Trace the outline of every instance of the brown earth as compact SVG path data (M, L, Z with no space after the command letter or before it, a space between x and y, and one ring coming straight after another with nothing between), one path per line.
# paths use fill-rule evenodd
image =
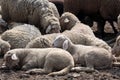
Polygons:
M71 72L68 74L64 76L56 76L52 77L45 75L40 75L34 74L36 75L30 75L24 74L24 71L6 71L0 70L0 80L120 80L120 67L111 67L113 68L103 70L99 70L99 72L88 73L86 72L81 72L75 73L77 72ZM105 29L105 31L109 33L109 32L113 32L110 25L108 24L110 23L107 23ZM112 38L111 36L108 36L106 37L107 39ZM1 57L0 62L0 64L2 64L2 60L3 61ZM94 29L95 31L95 28Z

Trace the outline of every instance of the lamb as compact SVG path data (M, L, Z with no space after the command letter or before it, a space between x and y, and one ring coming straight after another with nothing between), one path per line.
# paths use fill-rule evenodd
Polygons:
M5 41L0 38L0 56L3 56L6 52L10 50L11 46L9 43L10 42Z
M71 53L73 57L76 64L80 64L81 66L85 66L88 68L84 68L80 67L80 71L85 71L83 70L88 71L86 70L91 71L96 71L93 69L101 69L108 68L112 66L112 60L113 62L112 57L113 59L112 55L113 54L108 51L106 49L93 46L89 46L81 45L82 44L78 45L73 44L69 38L63 35L60 35L56 37L53 43L53 46L58 48L62 48L62 49L66 50ZM77 67L76 69L76 67L71 70L76 70L79 68Z
M54 11L58 10L54 8L57 8L53 5L50 4L53 4L48 2L50 1L46 0L2 0L1 4L2 12L2 17L5 21L10 22L12 21L13 22L27 23L33 25L34 25L39 28L39 30L43 33L41 34L52 33L56 32L54 33L60 32L61 28L60 27L59 19L56 17L58 14L56 15Z
M11 29L4 32L1 36L2 39L10 43L11 47L11 49L18 48L24 48L28 43L29 42L42 34L40 32L34 25L25 24L21 24L17 23L20 24L15 26L17 27L14 27Z
M74 29L74 28L79 26L80 28L79 27L79 32L83 33L87 35L94 36L95 38L95 36L91 28L88 26L80 22L78 18L73 14L69 12L65 12L61 17L61 19L60 17L61 28L63 31L67 29L68 30L70 30L72 28L73 31Z
M5 54L4 58L5 62L4 60L2 67L1 65L1 69L15 69L17 65L18 66L20 70L21 69L27 71L24 73L33 74L47 74L51 76L58 75L64 75L68 73L73 66L74 68L74 61L72 55L68 52L62 49L56 48L52 48L36 49L22 49L18 48L20 49L14 49L9 51ZM54 71L57 70L61 70L57 72L53 72L54 69ZM42 68L44 69L41 69Z
M109 51L111 52L111 47L104 41L98 38L91 36L89 36L81 32L82 31L80 26L74 26L71 30L67 30L61 33L57 33L49 34L37 37L37 38L29 42L26 47L29 48L46 48L44 47L48 48L46 47L52 47L52 42L54 41L55 37L61 34L67 36L72 42L76 44L80 44L89 45L96 46L104 48ZM64 21L66 20L61 20ZM65 16L67 16L66 14ZM69 20L69 17L68 18ZM92 36L92 33L91 34Z

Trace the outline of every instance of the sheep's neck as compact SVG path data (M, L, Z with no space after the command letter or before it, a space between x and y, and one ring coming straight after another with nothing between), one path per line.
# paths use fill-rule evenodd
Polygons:
M70 52L73 56L76 52L75 53L76 49L74 44L70 44L70 45L67 50L69 51L67 52Z

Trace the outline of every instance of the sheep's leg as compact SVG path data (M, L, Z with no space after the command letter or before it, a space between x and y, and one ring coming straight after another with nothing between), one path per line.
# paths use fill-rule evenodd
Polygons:
M97 71L98 73L98 71L94 69L94 61L95 59L94 54L95 56L94 52L92 52L90 53L85 55L85 60L87 69L90 73L90 70L92 72Z
M95 31L96 36L102 39L105 35L104 30L105 21L104 20L101 20L97 21L97 26L98 24L97 29L98 29L96 33Z
M45 61L44 68L43 69L37 68L39 69L32 69L25 72L28 74L47 74L51 72L52 72L53 64L49 61Z
M114 23L113 25L113 21L109 21L109 22L111 25L113 29L115 34L119 33L118 32L115 28Z
M39 69L34 68L36 69L32 69L25 72L27 74L47 74L51 72L52 71L50 71L43 69L37 68Z
M35 61L31 60L30 61L23 66L22 65L22 70L28 70L35 67L34 62Z

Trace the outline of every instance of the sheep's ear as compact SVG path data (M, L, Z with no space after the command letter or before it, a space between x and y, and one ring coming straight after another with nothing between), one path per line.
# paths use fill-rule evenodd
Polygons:
M64 23L67 23L71 21L67 18L65 18Z
M46 30L46 34L47 33L51 30L52 26L50 25L49 25Z
M66 50L68 49L68 40L65 40L63 43L63 49Z
M11 57L12 60L18 60L18 56L17 58L16 54L13 54Z

